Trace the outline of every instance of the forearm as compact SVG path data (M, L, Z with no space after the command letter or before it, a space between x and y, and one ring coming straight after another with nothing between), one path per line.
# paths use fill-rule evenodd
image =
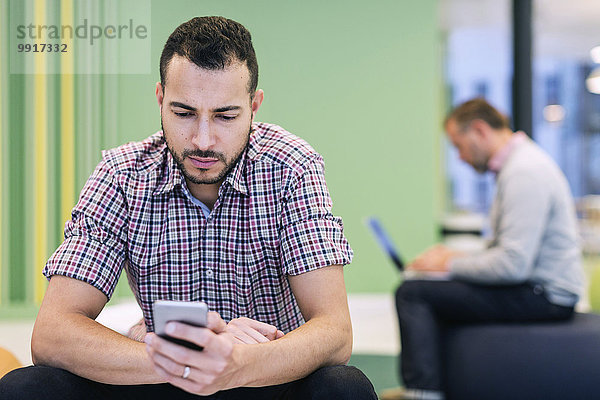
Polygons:
M237 382L234 382L234 386L264 386L284 383L303 378L319 368L330 365L339 365L346 364L350 357L352 346L352 332L350 320L337 322L325 317L319 317L312 319L297 329L291 332L280 339L266 343L251 345L236 345L235 352L243 365L239 372Z
M526 280L530 273L531 265L527 257L524 253L527 249L520 249L504 248L497 246L480 253L456 258L449 263L450 273L453 278L459 279L475 283L488 284L509 284L520 283Z
M86 316L75 313L64 313L58 318L38 317L32 338L32 357L36 365L46 365L64 369L88 379L104 383L115 384L143 384L158 383L162 381L155 372L144 345L107 328Z

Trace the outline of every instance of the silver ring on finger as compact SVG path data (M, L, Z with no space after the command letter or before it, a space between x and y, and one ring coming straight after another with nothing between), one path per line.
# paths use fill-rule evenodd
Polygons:
M187 379L189 377L191 370L192 369L188 366L185 366L182 376L182 379Z

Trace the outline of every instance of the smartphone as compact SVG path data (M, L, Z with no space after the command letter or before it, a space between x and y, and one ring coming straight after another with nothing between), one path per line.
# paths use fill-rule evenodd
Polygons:
M202 302L168 301L170 300L158 300L154 302L153 309L155 333L161 337L174 343L196 350L201 351L203 348L193 343L184 340L171 337L165 333L166 324L171 321L179 322L198 327L207 327L207 322L208 306Z

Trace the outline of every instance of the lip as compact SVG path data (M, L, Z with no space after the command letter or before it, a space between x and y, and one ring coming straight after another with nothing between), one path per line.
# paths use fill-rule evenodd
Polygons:
M200 169L208 169L215 165L219 160L214 158L202 158L188 157L193 166Z

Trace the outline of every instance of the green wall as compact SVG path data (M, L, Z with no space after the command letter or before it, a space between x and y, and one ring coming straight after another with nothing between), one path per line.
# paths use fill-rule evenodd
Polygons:
M124 130L123 138L139 139L158 128L158 111L153 93L158 74L157 64L163 45L171 31L179 24L197 15L222 15L239 21L251 31L259 62L259 87L265 90L265 101L256 119L278 124L309 141L325 158L327 180L334 202L334 212L344 218L346 233L355 252L354 262L345 270L349 292L389 292L398 284L398 277L389 261L381 252L365 227L364 219L371 215L379 216L404 255L409 259L435 241L441 194L439 174L440 135L439 110L441 93L440 44L436 0L322 1L179 1L152 1L152 76L121 76L120 81L120 106L119 125ZM153 111L154 119L146 116Z
M259 87L265 91L265 101L257 116L259 120L278 124L308 141L325 157L327 182L334 201L334 212L344 218L346 234L355 252L354 262L346 269L346 281L349 292L390 292L398 283L398 277L388 260L379 249L364 224L365 217L378 215L404 255L409 259L436 240L441 193L439 181L440 98L442 93L440 44L441 38L437 24L437 0L319 1L215 1L179 0L166 2L155 0L152 4L152 74L145 76L119 76L119 123L121 140L138 140L159 129L158 109L154 95L154 85L158 78L158 60L167 37L177 25L197 15L221 15L239 21L251 31L259 63Z
M355 251L355 261L345 270L349 292L390 292L398 283L398 276L367 231L364 221L367 216L378 215L407 259L435 241L437 221L442 197L439 118L441 101L440 36L437 24L437 0L320 1L262 0L251 2L239 0L147 0L151 11L151 55L146 75L85 74L68 76L47 74L40 82L36 76L9 73L9 61L14 57L7 42L9 14L29 21L39 7L46 10L47 17L69 23L57 14L71 7L75 23L93 15L110 23L116 13L142 18L148 10L131 11L131 2L105 2L72 0L16 1L0 0L0 106L0 215L0 317L35 313L46 286L40 269L62 239L62 227L83 184L99 160L101 150L133 140L140 140L160 129L158 109L154 95L160 52L169 34L179 24L197 15L223 15L245 24L253 35L260 71L259 86L265 90L265 101L256 119L279 124L307 140L325 157L327 181L334 201L334 212L344 218L346 235ZM102 66L116 58L100 45L97 52L84 56L74 51L74 64L87 68ZM24 156L40 145L37 137L44 137L43 160ZM117 293L123 295L130 291L122 281ZM35 204L40 195L44 199L42 209ZM43 136L35 126L44 126ZM45 180L47 189L38 185ZM47 70L58 67L49 63Z

